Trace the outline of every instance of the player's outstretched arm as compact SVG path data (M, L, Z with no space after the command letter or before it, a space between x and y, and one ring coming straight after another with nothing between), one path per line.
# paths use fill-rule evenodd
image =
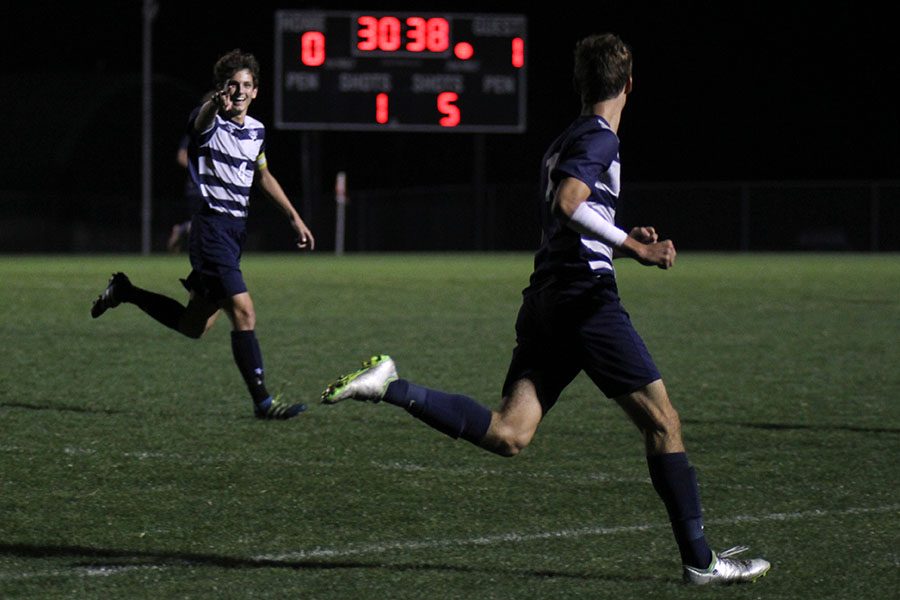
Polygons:
M258 173L257 180L260 187L269 198L285 213L297 235L297 248L313 250L315 246L315 238L288 198L280 184L268 168L262 168Z
M231 95L234 91L234 85L226 84L220 89L212 93L210 97L201 106L193 125L194 129L197 133L203 133L209 131L213 124L215 117L219 109L223 109L227 112L232 108Z

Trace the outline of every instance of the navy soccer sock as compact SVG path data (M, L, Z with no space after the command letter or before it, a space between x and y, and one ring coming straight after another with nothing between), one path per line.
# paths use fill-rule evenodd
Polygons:
M683 564L698 568L707 568L710 564L712 556L703 531L702 511L695 469L689 464L686 454L682 452L647 457L651 480L657 492L665 504L670 520L675 538L680 551Z
M245 382L253 400L257 404L267 399L269 395L264 383L264 372L261 351L254 331L232 331L231 338L234 360Z
M180 321L186 309L182 304L171 298L133 286L130 286L124 294L123 301L134 304L147 314L167 327L178 331Z
M415 417L435 429L455 439L461 438L477 445L484 437L490 425L492 412L467 396L448 393L419 386L406 380L401 379L390 383L383 398L386 402L402 407Z

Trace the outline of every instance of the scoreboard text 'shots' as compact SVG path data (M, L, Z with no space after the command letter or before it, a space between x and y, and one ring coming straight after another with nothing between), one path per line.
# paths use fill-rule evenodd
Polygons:
M275 13L276 70L275 125L282 129L499 132L523 132L525 128L525 91L527 55L526 18L521 15L344 11L281 11Z

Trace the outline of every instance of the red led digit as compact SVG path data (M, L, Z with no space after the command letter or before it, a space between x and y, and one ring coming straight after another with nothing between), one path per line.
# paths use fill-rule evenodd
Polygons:
M454 127L458 125L460 121L460 109L454 104L458 99L458 94L451 92L441 92L437 98L437 105L438 111L444 115L446 115L439 120L439 124L444 127Z
M421 52L427 49L426 38L426 20L421 17L410 17L405 21L408 27L407 36L410 40L406 45L406 50L413 52Z
M396 17L385 17L380 20L378 30L379 36L378 48L383 51L395 51L401 47L401 23Z
M456 57L460 60L467 60L471 59L474 54L474 50L471 44L467 42L458 42L454 47L454 53Z
M387 16L380 18L367 15L358 18L358 37L357 48L361 51L379 50L385 52L393 52L399 50L404 42L403 24L397 17ZM450 47L449 22L443 18L433 18L429 19L413 16L405 20L406 27L405 36L407 40L405 50L412 52L421 52L426 51L438 53L446 51Z
M384 93L379 93L376 97L376 122L380 124L384 124L388 122L389 116L389 101L388 94Z
M358 20L359 27L358 36L359 40L357 44L358 49L362 51L370 51L378 48L378 25L379 21L375 17L369 16L361 16Z
M449 24L447 20L442 18L432 18L427 21L427 47L430 52L444 52L449 46Z
M323 33L316 31L307 31L301 37L301 63L307 66L321 66L325 61L326 56L325 49L325 37Z
M524 39L516 37L512 39L512 66L516 68L520 68L524 66Z

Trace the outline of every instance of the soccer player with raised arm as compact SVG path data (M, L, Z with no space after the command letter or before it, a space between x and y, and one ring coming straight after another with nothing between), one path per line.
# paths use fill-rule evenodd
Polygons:
M577 44L575 54L575 83L582 99L583 113L554 141L543 158L540 208L543 239L516 323L517 342L503 387L500 411L491 411L469 397L430 389L399 378L393 360L387 355L373 356L362 368L330 384L323 393L323 402L330 404L349 398L397 405L435 429L503 456L514 456L529 444L543 418L558 400L561 391L583 370L603 393L617 402L643 434L651 482L665 505L682 559L684 581L694 584L749 582L765 574L771 565L763 559L740 560L733 557L745 548L733 548L718 554L710 550L705 537L696 474L685 453L679 416L670 402L660 374L619 299L613 265L615 256L628 256L646 265L669 269L677 256L672 241L660 240L652 227L637 227L626 233L613 223L620 190L619 139L616 135L626 100L632 89L632 55L629 47L613 34L589 36Z
M192 271L182 282L190 294L187 307L171 298L136 287L123 272L114 274L105 290L92 305L91 314L95 319L123 302L133 304L164 325L190 338L199 338L212 327L220 311L225 311L232 323L231 343L235 362L246 384L253 402L255 416L261 419L289 419L305 411L306 405L285 403L269 394L265 385L262 356L255 332L256 317L253 303L240 269L240 259L245 238L251 186L254 182L284 212L298 237L297 246L302 249L314 249L314 237L268 168L265 153L265 130L263 124L246 113L258 94L259 64L254 55L234 50L218 59L214 67L214 80L217 92L193 112L188 123L190 172L203 197L203 205L192 221L189 244L189 252Z

